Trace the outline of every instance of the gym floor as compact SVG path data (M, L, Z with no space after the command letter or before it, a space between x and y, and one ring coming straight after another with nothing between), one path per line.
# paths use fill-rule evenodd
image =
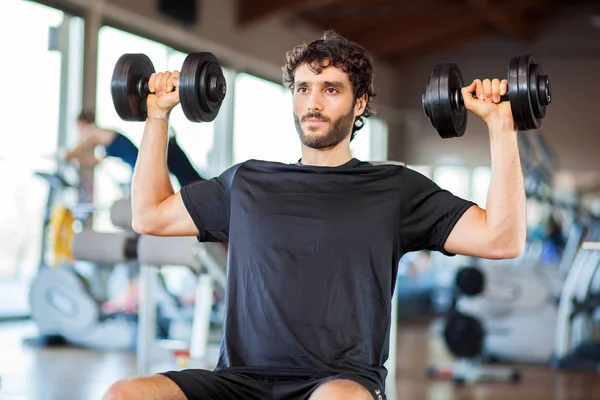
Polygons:
M23 346L21 338L33 336L38 332L32 322L0 323L0 400L85 400L100 399L105 390L115 381L135 374L135 358L131 352L103 352L86 349L67 348L41 349ZM432 321L403 322L399 326L397 400L465 400L469 399L486 400L551 400L600 400L600 381L597 374L591 373L557 372L544 367L522 366L523 378L519 384L481 383L460 388L449 382L429 380L424 372L429 364L445 364L452 361L442 343L432 332Z

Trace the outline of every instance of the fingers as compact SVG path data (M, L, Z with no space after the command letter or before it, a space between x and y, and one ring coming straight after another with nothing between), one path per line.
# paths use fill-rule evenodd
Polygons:
M152 74L149 79L148 86L150 92L153 93L155 92L157 79L160 79L157 73L152 73Z
M507 93L508 89L508 82L506 79L500 80L496 78L492 80L488 79L485 79L482 81L476 78L473 82L468 88L475 85L475 91L477 98L484 101L489 102L499 103L501 100L501 96L503 96Z
M505 79L503 79L500 83L500 95L502 96L506 94L508 90L508 81Z
M159 87L160 93L157 93L157 95L164 95L170 91L168 88L171 76L171 72L166 72L161 74L160 85Z
M491 82L492 95L492 99L494 103L498 103L500 100L500 89L499 91L500 80L498 79L493 79Z
M476 79L468 86L462 88L461 91L463 102L469 110L474 101L476 101L472 96L473 92L478 93L479 93L479 88L481 81L480 81Z
M491 102L492 98L492 85L490 79L484 79L482 83L483 87L483 97L482 99L488 102Z
M174 87L177 91L177 89L179 85L179 75L181 74L177 70L172 73L170 81L170 87L171 87L170 91L174 90L173 89Z
M466 93L470 93L474 92L477 86L476 83L476 81L473 81L470 85L463 88L463 89Z
M178 86L179 74L178 70L173 72L165 72L153 73L150 77L148 84L148 87L151 93L154 93L158 96L162 96L168 93L173 91L176 86Z
M167 73L169 74L167 78L166 85L166 93L173 92L179 85L179 71L176 70L171 73Z
M482 81L479 79L475 79L474 82L476 86L476 88L475 92L478 99L482 99L484 95L483 94L483 88Z

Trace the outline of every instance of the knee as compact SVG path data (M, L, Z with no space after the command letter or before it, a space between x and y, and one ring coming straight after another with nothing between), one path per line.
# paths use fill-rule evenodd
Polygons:
M122 380L115 383L110 387L101 400L116 400L135 399L135 393L132 382L126 380Z
M365 387L354 381L345 379L337 379L339 380L334 380L321 384L313 393L308 400L373 400L373 397Z

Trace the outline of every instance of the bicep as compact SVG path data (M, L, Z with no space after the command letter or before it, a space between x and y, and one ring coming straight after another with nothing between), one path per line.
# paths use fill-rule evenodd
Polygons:
M181 192L177 192L160 203L157 207L155 214L158 223L155 224L155 232L149 233L157 236L198 236L199 231L190 214L184 204L182 199Z
M484 258L491 258L495 244L493 238L488 233L486 229L486 211L475 205L464 212L451 231L444 245L444 250L449 253Z

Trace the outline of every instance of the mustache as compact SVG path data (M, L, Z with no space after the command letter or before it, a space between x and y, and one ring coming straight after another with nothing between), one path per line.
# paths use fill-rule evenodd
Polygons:
M329 122L329 118L325 117L323 114L316 112L318 113L309 113L303 116L302 116L300 121L303 122L307 120L308 119L317 119L322 120L326 122Z

